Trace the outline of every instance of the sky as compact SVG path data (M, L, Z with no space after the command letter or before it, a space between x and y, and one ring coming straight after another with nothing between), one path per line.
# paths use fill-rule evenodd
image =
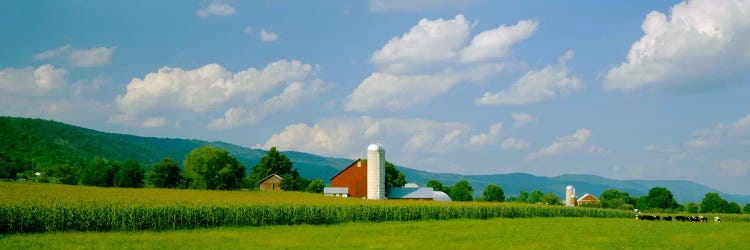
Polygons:
M254 1L88 1L66 0L58 1L0 1L0 115L50 119L103 131L143 136L223 141L247 147L301 151L332 157L363 158L370 143L382 143L388 160L398 165L427 171L471 174L531 173L536 175L589 174L618 179L691 180L732 194L750 194L750 7L750 1L492 1L488 0Z

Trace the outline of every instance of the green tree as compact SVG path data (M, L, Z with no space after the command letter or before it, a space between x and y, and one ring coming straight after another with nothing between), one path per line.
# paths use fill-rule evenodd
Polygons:
M403 187L406 183L405 177L403 173L404 172L399 171L393 164L387 161L385 163L385 188L387 193L388 188L393 187Z
M520 190L519 193L518 198L517 196L517 201L522 202L529 202L529 194L528 192L524 190Z
M562 204L561 199L556 195L553 193L551 192L547 194L542 196L541 201L541 203L551 205L558 205Z
M472 195L473 189L467 180L462 180L458 182L455 185L448 188L448 194L453 201L470 201L474 200Z
M697 203L693 202L688 202L690 203L687 203L686 209L688 213L698 213L699 211L699 205Z
M750 214L750 203L746 203L746 204L743 208L743 212L746 214Z
M544 194L542 191L538 190L533 190L529 195L529 199L528 197L527 202L532 203L541 203L544 196Z
M652 209L656 208L661 209L672 209L677 207L677 203L673 197L672 193L667 189L663 187L655 187L650 189L648 195L648 207Z
M649 196L645 195L647 196L642 196L638 198L636 204L636 208L642 211L645 211L649 209Z
M325 186L325 184L322 179L313 179L308 185L305 189L306 192L317 193L322 193Z
M252 185L253 189L257 189L260 180L272 174L276 174L284 178L284 176L291 173L292 171L293 164L289 158L283 154L282 154L273 146L267 153L267 154L260 159L259 163L252 167L252 170L250 174L247 178L249 183ZM298 181L296 180L289 180L292 181Z
M724 212L725 208L728 207L728 202L724 199L717 193L713 192L705 194L700 206L700 211L704 213L719 213Z
M627 192L623 192L613 188L611 189L606 189L601 193L600 198L601 207L606 208L626 208L628 203L632 200Z
M226 150L217 148L210 146L204 146L192 150L185 158L183 162L185 177L190 179L190 188L199 189L208 189L231 190L239 189L245 172L245 167L240 164L234 157L230 156Z
M435 191L444 191L444 189L443 185L440 181L434 180L429 180L426 185L428 187L434 188L432 189Z
M114 176L119 170L119 166L116 162L112 162L102 159L97 158L90 163L84 166L79 176L79 183L83 185L92 186L109 187L113 187L113 182Z
M113 185L116 187L143 187L144 175L144 170L139 163L133 160L129 160L124 162L113 178Z
M722 212L726 213L739 214L742 212L740 205L735 202L729 202L724 211Z
M503 189L499 186L494 184L491 184L487 185L483 193L483 200L488 201L496 201L501 202L505 200L505 197Z
M69 164L61 163L59 164L53 164L46 169L44 173L49 180L50 183L66 184L73 185L77 183L78 178L76 173L77 169Z
M159 162L153 164L147 175L146 179L148 184L160 188L175 188L179 185L182 178L180 172L179 163L173 159L168 157L163 159Z
M289 173L282 175L282 181L280 185L281 189L285 191L299 191L305 189L309 185L309 181L301 177L296 168Z

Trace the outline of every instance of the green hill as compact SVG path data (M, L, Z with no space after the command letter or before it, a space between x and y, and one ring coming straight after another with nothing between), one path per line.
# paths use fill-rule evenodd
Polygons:
M70 164L82 164L96 158L122 161L127 160L135 160L149 166L165 157L169 157L181 161L193 148L208 145L226 149L249 170L266 154L265 150L247 148L223 142L212 142L197 140L143 137L102 132L49 120L9 117L0 117L0 164L13 164L25 171L29 171L32 165L41 168L42 166L63 163ZM449 186L460 180L468 180L474 188L474 195L479 196L487 184L499 184L507 195L516 195L521 190L531 191L537 189L546 193L553 192L563 198L566 185L574 185L579 195L590 193L597 196L605 189L612 188L627 192L634 196L645 195L650 188L657 186L667 187L679 202L700 201L706 193L719 191L700 184L688 181L642 180L615 180L592 175L563 175L555 177L545 177L522 173L497 174L493 175L466 175L447 173L435 173L399 166L406 176L407 181L425 185L428 180L436 179ZM285 153L299 170L300 174L308 179L319 178L327 182L329 178L352 162L351 159L325 157L302 152L286 151ZM750 201L750 195L730 195L719 192L724 198L743 204Z

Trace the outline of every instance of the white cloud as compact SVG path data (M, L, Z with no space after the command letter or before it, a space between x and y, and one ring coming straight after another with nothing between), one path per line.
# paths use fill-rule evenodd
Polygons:
M673 6L669 17L657 11L653 11L647 15L642 24L643 36L631 46L626 59L621 65L610 69L607 73L603 86L604 90L629 91L649 87L711 85L731 80L738 75L746 75L747 66L750 65L750 1L718 1L696 0L679 3Z
M203 7L195 13L200 17L205 18L212 16L230 16L235 14L236 12L235 8L227 3L225 3L218 1L212 1L211 3Z
M534 122L536 121L536 117L530 114L526 113L522 113L512 112L511 115L512 118L515 122L515 127L519 128L529 123Z
M224 123L219 119L213 119L212 128L223 128L254 123L267 114L283 110L288 110L300 103L302 99L318 94L322 83L313 77L317 69L311 65L296 61L281 60L269 64L263 69L250 68L234 73L217 64L209 64L193 70L184 70L180 68L162 67L156 72L148 74L142 78L133 78L127 86L127 93L117 96L116 103L120 111L117 115L111 117L111 121L116 123L143 124L139 120L146 120L152 117L165 117L163 119L181 121L200 120L211 117L214 113L224 111ZM257 106L262 97L284 86L282 93L265 101L254 113L245 112ZM160 123L148 123L152 125Z
M513 138L507 138L502 142L501 147L504 150L521 150L526 149L530 147L530 143L527 141L521 139Z
M0 71L0 88L2 95L23 96L48 96L62 94L58 91L66 85L65 78L68 74L67 70L56 68L48 63L37 68L30 67L17 69L15 68L6 68Z
M391 145L404 145L399 149L403 152L414 153L441 153L451 149L463 147L468 126L459 123L443 122L437 122L421 119L387 118L377 119L364 116L360 117L332 118L324 119L311 126L303 123L289 125L282 132L272 135L262 147L265 148L276 147L282 150L295 150L325 155L332 155L345 157L359 153L368 143L381 142L387 147ZM397 150L400 148L389 148L389 150Z
M456 59L460 50L464 45L469 33L470 23L465 19L463 15L458 15L453 19L446 20L442 19L431 20L425 19L420 20L418 24L405 33L400 37L393 38L382 48L374 52L371 58L371 62L377 65L381 71L392 73L399 73L412 72L435 66L438 63L444 63L452 61Z
M248 109L241 107L236 107L228 109L224 114L224 118L216 119L210 122L208 127L214 129L222 129L254 124L260 121L268 115L282 111L287 111L292 110L300 105L302 101L310 97L316 96L324 91L323 81L314 81L310 84L305 84L298 82L294 82L290 84L278 95L272 97L261 104Z
M493 124L490 128L489 133L484 133L472 136L469 141L469 145L476 146L481 146L490 144L497 140L497 136L498 138L502 132L503 128L503 127L502 123L495 123L497 124Z
M76 49L69 45L65 45L51 50L45 51L34 56L35 59L40 60L54 59L56 58L63 59L74 66L81 67L86 67L103 66L109 64L116 47L98 47L87 49Z
M447 6L452 6L464 4L471 2L470 0L412 0L408 1L396 0L369 0L369 7L371 11L414 11L432 9Z
M266 29L261 29L260 33L259 34L259 38L264 42L273 42L277 40L278 39L278 35L275 33L268 31L264 30Z
M732 123L728 124L719 123L714 128L697 131L693 133L693 138L684 145L689 149L699 149L717 147L727 143L742 143L742 141L750 138L750 113L744 117Z
M512 45L530 36L517 30L532 30L536 28L535 21L522 21L511 27L501 26L494 30L480 33L471 45L466 45L471 24L461 15L457 15L454 19L439 19L433 20L423 19L400 37L393 38L380 49L374 52L370 60L378 69L360 83L350 96L345 104L345 109L352 111L367 111L377 107L385 107L391 110L401 109L426 102L446 92L457 84L472 81L483 81L505 69L509 63L499 60ZM488 55L480 55L482 50L493 49ZM502 55L498 54L494 49L503 49Z
M572 134L557 138L552 144L533 153L529 154L528 159L547 157L575 152L603 153L605 150L594 145L590 145L589 140L591 138L592 134L591 130L583 128L577 130Z
M560 57L558 65L551 65L546 67L540 71L529 71L508 89L495 93L486 92L483 96L476 101L481 105L521 105L539 102L560 96L566 96L583 87L583 80L574 76L570 76L566 65L564 64L575 54L570 50Z
M493 59L501 58L505 56L513 45L523 40L527 39L534 34L538 26L538 22L533 20L523 20L512 26L501 25L495 29L482 32L475 36L468 47L464 48L461 52L461 61L465 63L470 62L475 62Z

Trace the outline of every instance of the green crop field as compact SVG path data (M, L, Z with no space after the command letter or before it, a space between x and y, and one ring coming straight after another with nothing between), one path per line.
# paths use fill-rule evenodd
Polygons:
M338 248L361 249L369 248L412 249L463 249L467 248L490 249L506 248L547 249L710 249L749 249L750 228L747 223L694 223L638 221L634 219L592 218L520 218L514 219L500 218L485 220L466 220L366 223L348 223L324 226L308 225L226 228L183 230L160 232L73 232L30 234L19 234L0 236L0 249L77 249L81 248L100 249L210 249L289 248L323 249Z
M0 248L8 249L49 248L356 248L486 248L508 247L537 248L714 248L747 249L746 239L750 234L750 215L721 215L723 223L656 222L635 220L631 211L508 203L407 201L399 200L374 201L351 198L325 197L320 194L287 192L210 191L188 190L105 188L33 183L0 182Z

